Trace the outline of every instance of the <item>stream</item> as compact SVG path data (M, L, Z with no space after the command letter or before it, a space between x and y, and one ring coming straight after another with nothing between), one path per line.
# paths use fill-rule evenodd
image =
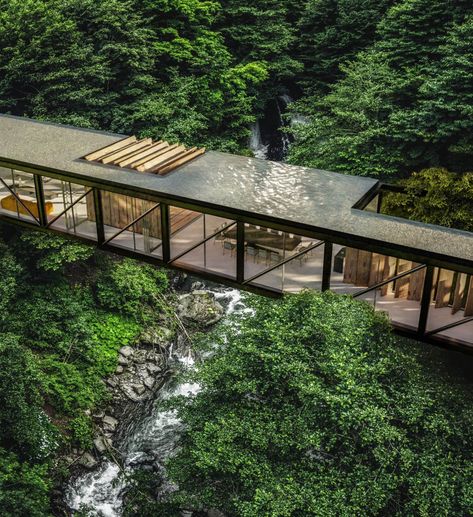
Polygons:
M198 392L200 388L198 384L180 383L171 375L157 393L149 415L129 426L125 433L126 437L118 447L122 459L124 472L129 473L139 466L153 464L163 471L163 465L175 448L181 425L174 411L162 410L160 402L176 395L192 396ZM72 513L85 508L93 515L104 517L120 517L127 483L117 462L105 459L96 468L81 475L70 482L65 494L65 501ZM219 288L207 290L214 294L216 299L225 309L225 315L244 311L245 307L241 300L241 292L235 289ZM191 369L195 366L192 350L178 339L178 345L169 351L171 365ZM173 487L169 482L163 489L173 491Z

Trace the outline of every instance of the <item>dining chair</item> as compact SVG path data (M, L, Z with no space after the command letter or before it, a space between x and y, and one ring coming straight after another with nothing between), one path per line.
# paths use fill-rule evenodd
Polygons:
M258 254L258 250L253 246L247 245L246 248L246 252L247 256L249 256L253 257L253 261L254 263L256 259Z
M263 249L259 248L261 249L258 249L258 253L257 258L260 259L261 259L261 261L266 263L267 264L268 264L269 258L269 253L267 250ZM259 263L259 260L258 261Z
M225 256L225 250L229 250L232 257L235 252L236 246L232 241L226 240L223 245L223 253Z

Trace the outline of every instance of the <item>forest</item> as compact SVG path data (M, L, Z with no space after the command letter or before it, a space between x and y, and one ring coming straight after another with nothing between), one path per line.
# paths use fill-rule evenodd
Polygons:
M290 143L285 160L294 164L380 179L405 186L405 194L387 196L383 209L393 215L473 231L473 4L468 0L272 0L254 3L231 0L0 0L0 112L89 128L145 136L251 156L250 139L255 126L281 96L291 96L281 120ZM464 516L473 514L473 420L471 379L443 368L444 356L394 334L386 318L347 296L303 292L277 301L244 296L249 312L227 318L209 332L192 328L194 347L210 358L188 375L202 387L197 396L167 401L185 425L177 453L166 466L166 474L177 489L162 493L163 473L142 469L130 476L121 516L179 516L184 509L199 517L211 509L229 517L289 516ZM119 349L133 345L150 329L166 327L171 336L183 331L175 312L174 273L129 259L123 259L61 237L0 225L0 514L8 517L69 515L60 502L72 452L94 448L94 414L110 402L105 382L119 367ZM75 516L98 515L86 507Z

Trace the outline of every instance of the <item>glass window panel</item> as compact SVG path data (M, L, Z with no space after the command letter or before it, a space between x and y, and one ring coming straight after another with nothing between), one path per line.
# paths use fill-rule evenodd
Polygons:
M33 174L6 168L0 168L0 177L2 180L0 183L0 212L11 217L14 217L38 224L38 209ZM20 203L17 198L21 199Z
M220 228L224 227L233 222L232 220L212 215L186 209L178 207L170 206L169 211L170 224L171 258L174 258L198 244L203 240L216 232Z
M175 264L218 273L233 279L236 275L236 225L235 221L207 214L170 207L171 237L171 257L178 257ZM202 241L217 233L217 234L204 243Z
M377 288L361 296L357 297L358 300L363 300L373 305L375 310L385 312L394 324L414 330L418 328L421 306L420 301L422 296L424 277L425 279L425 269L423 269Z
M151 201L105 191L101 192L105 236L107 244L132 250L136 252L162 258L161 221L160 205Z
M465 322L444 331L433 334L434 337L446 337L457 342L471 345L473 342L473 322L468 320L473 314L473 281L471 276L466 274L445 269L435 268L434 273L434 279L426 331L430 332L448 325L464 321Z
M321 245L299 256L264 274L251 282L252 284L293 293L306 289L321 290L322 281L324 246L322 243Z

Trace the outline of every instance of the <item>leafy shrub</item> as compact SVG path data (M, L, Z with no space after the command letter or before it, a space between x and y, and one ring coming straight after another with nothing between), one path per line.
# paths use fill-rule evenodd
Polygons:
M40 379L32 353L19 344L18 337L10 334L0 334L0 444L18 453L20 457L36 460L43 459L54 452L56 435L53 427L49 420L42 410L42 399L40 393Z
M469 231L473 231L473 173L454 173L442 168L429 168L416 173L402 183L407 191L403 193L390 193L386 195L382 210L387 213L415 220Z
M76 414L77 409L85 409L96 406L104 397L106 393L103 383L98 375L89 367L79 364L78 365L66 362L55 354L49 354L47 355L38 357L38 367L41 371L41 378L43 391L49 402L54 406L56 410L71 416Z
M70 431L72 440L75 445L84 450L90 449L92 447L93 439L93 431L90 418L83 413L70 421L68 426Z
M48 466L45 464L37 464L21 463L15 454L0 447L0 504L1 514L6 517L47 517L50 515L49 508L49 491L51 484L48 475Z
M105 308L117 310L132 317L136 318L144 314L144 305L156 306L158 296L168 287L168 280L165 271L152 266L142 264L130 259L126 259L118 261L110 261L108 267L105 272L101 274L97 281L97 297L101 305Z
M100 377L104 377L113 373L116 369L118 358L118 351L122 346L129 345L135 340L140 331L140 326L135 322L125 318L119 315L106 313L97 313L96 319L92 320L89 325L91 333L91 345L89 349L89 357L95 373Z
M94 253L94 247L90 245L82 243L54 234L31 231L27 231L22 234L21 239L30 246L30 250L36 250L37 256L37 267L46 271L56 271L69 264L89 259Z
M231 321L204 337L203 344L214 352L192 378L203 387L193 399L179 399L176 403L185 426L179 453L170 460L169 473L180 489L174 497L185 508L217 508L228 516L385 515L470 515L473 507L471 451L473 447L473 408L471 392L457 379L449 378L439 369L427 364L420 348L393 335L388 320L369 305L346 296L306 292L275 301L253 297L248 300L254 311Z

